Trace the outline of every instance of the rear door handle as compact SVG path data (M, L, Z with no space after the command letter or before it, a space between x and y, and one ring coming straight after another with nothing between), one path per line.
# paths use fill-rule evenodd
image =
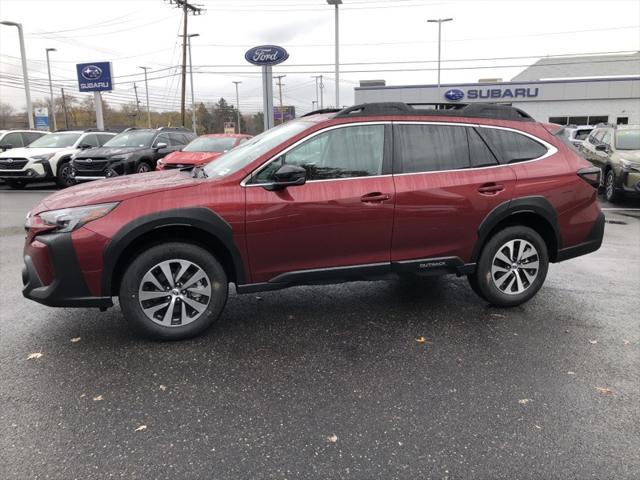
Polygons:
M504 186L500 184L491 183L489 184L485 184L478 187L477 191L482 194L487 195L494 195L504 190Z
M378 203L386 201L391 199L391 195L378 192L372 192L361 196L361 202L366 203Z

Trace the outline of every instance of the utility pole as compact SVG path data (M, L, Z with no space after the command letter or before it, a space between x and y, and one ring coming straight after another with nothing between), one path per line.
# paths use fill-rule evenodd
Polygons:
M51 75L50 63L49 52L56 51L56 48L46 48L46 55L48 75L50 94L50 102L52 119L53 131L57 130L57 126L54 105L54 100L52 84Z
M29 128L33 129L35 128L34 123L33 111L31 98L27 67L27 61L24 42L24 38L22 24L9 21L0 21L0 24L11 26L15 26L18 30L22 66L24 86L26 99L26 105Z
M69 128L68 121L68 115L67 110L66 101L64 93L64 88L61 88L61 94L63 106L64 115L65 125L65 129L67 129Z
M319 88L320 90L320 109L324 109L323 92L324 90L323 75L321 75L319 76L320 80Z
M339 5L342 4L342 0L327 0L327 4L335 6L335 74L335 107L340 109L339 90Z
M237 131L239 135L241 132L240 118L239 101L239 89L238 87L241 82L242 84L242 81L232 81L234 82L231 82L235 84L236 94L236 99L237 119Z
M185 110L186 88L186 73L187 51L187 40L188 14L198 15L202 13L203 9L198 7L186 0L169 0L170 4L175 4L177 8L181 8L183 12L183 30L182 35L183 39L182 50L182 69L181 74L182 78L181 101L181 122L182 126L185 126Z
M189 41L188 45L189 57L190 82L191 95L192 111L192 128L194 133L197 133L196 124L196 118L195 99L194 95L193 74L193 68L191 48L191 38L199 36L199 34L188 34Z
M284 85L281 80L287 75L277 75L279 76L274 76L278 83L279 95L279 108L281 119L281 124L284 123L283 99L282 96L282 86Z
M437 19L428 19L427 22L430 23L438 23L438 52L437 75L437 85L438 97L440 100L440 87L441 79L440 75L441 69L441 29L442 23L452 21L454 18L446 18L444 19L441 18Z
M315 79L316 101L315 99L316 106L318 104L319 100L319 80L321 76L319 75L315 76L310 77Z
M147 71L149 67L142 66L138 67L144 70L145 82L146 96L147 118L148 128L151 128L150 110L149 103L149 95L148 86Z
M136 112L137 110L136 117L136 122L135 122L137 125L137 118L139 117L140 113L140 102L138 98L137 87L136 83L134 81L133 86L135 94L136 104Z

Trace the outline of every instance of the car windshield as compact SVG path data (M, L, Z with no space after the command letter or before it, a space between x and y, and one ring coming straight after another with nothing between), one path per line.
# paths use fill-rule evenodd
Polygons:
M621 150L640 150L640 129L630 129L628 130L619 130L616 134L616 149Z
M108 141L102 146L106 147L150 147L156 132L150 131L131 131L129 132L124 132L117 135Z
M312 122L299 120L289 122L269 130L247 141L243 144L232 150L206 165L203 169L207 177L218 177L227 175L245 167L265 153L282 143L288 140L312 126Z
M47 134L42 136L28 145L28 148L64 148L73 146L82 133L53 133L51 134Z
M183 150L185 152L224 152L232 149L236 140L234 137L199 137L188 144Z

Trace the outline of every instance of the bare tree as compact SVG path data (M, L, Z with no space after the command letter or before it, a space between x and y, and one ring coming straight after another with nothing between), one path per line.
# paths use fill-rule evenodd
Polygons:
M4 102L0 102L0 128L6 128L11 122L11 118L16 110L9 104Z

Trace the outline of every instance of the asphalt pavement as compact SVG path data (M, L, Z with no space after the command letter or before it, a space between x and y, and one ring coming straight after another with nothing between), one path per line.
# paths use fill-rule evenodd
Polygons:
M450 277L309 287L247 295L232 295L220 320L205 336L187 341L165 344L141 340L130 335L117 307L103 313L88 309L50 309L22 298L20 277L24 214L47 192L45 186L18 192L0 191L0 479L148 478L159 479L634 479L640 478L640 209L637 202L607 207L604 246L594 254L551 266L545 286L531 302L513 309L491 308L475 296L463 278Z

